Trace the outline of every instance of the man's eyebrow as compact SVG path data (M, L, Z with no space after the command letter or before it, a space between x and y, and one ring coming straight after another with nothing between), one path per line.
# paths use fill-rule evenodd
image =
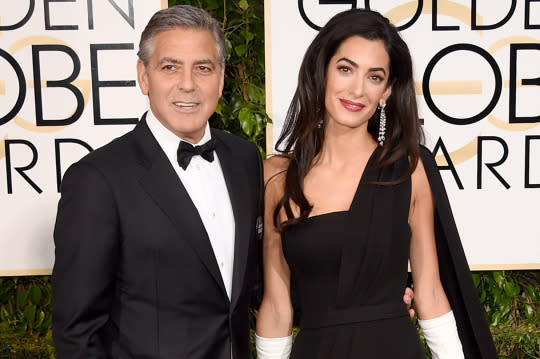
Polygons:
M171 57L165 56L159 60L158 65L165 64L163 63L168 63L177 65L180 64L180 65L184 64L184 61L182 60ZM210 58L203 58L194 62L194 65L210 65L215 66L216 62Z
M172 57L165 56L159 60L158 65L160 65L164 63L181 64L184 62L180 60Z
M205 64L215 66L216 62L210 58L204 58L206 59L201 59L194 62L195 65L200 65Z

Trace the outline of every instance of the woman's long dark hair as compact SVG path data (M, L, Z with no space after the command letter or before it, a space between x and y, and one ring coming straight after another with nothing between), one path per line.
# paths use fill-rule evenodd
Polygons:
M386 103L387 124L386 129L386 139L375 164L379 168L388 166L404 155L410 156L409 170L402 179L409 177L416 167L419 155L419 145L423 138L423 133L419 122L413 81L412 62L408 47L389 20L377 12L364 9L352 9L336 15L322 28L307 50L300 69L296 91L288 110L284 126L276 145L276 150L288 156L290 160L285 176L284 194L276 206L274 213L274 223L279 231L284 231L291 226L307 218L312 208L303 191L303 181L312 164L314 158L321 151L324 137L324 126L318 128L318 124L325 120L325 107L326 75L329 62L343 41L352 36L357 35L369 40L382 40L390 59L390 68L388 82L392 87L392 92ZM379 124L379 109L368 121L368 131L377 143ZM291 208L291 202L297 203L300 210L299 216L295 217ZM288 219L280 223L279 215L282 208Z

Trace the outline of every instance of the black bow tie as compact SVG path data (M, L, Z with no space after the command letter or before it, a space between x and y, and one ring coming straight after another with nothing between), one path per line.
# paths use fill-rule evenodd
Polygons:
M215 141L213 138L200 146L194 146L189 143L181 140L177 152L177 160L179 165L185 170L190 163L191 159L194 155L199 155L211 163L214 159L213 151L215 150Z

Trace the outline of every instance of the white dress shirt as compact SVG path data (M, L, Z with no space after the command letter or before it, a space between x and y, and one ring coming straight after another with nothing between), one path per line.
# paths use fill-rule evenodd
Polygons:
M207 232L229 299L231 298L232 281L234 257L235 229L234 217L229 195L218 156L214 150L214 161L209 162L198 155L194 155L185 171L177 163L177 150L181 139L159 122L150 109L146 117L148 127L167 156L195 206ZM207 123L203 137L198 143L192 143L192 145L202 145L211 139L210 127Z

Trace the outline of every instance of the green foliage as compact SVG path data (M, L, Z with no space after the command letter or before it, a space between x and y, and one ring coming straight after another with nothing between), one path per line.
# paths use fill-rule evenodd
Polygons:
M55 352L50 330L45 337L37 337L31 336L25 333L0 333L0 358L5 359L55 359Z
M540 271L495 271L491 272L478 272L473 274L473 278L486 313L487 320L490 324L494 340L501 358L515 358L520 359L540 357L540 313L538 309L540 302Z
M51 298L50 277L45 276L43 277L16 277L0 278L0 333L10 332L27 333L33 336L45 336L50 329L52 320L51 309Z
M266 112L265 107L264 19L264 8L262 0L169 0L169 6L177 4L188 4L205 9L222 24L226 42L228 55L226 61L225 86L214 116L210 120L211 125L216 128L220 128L247 139L257 144L264 157L265 150L265 133L266 123L271 122Z

